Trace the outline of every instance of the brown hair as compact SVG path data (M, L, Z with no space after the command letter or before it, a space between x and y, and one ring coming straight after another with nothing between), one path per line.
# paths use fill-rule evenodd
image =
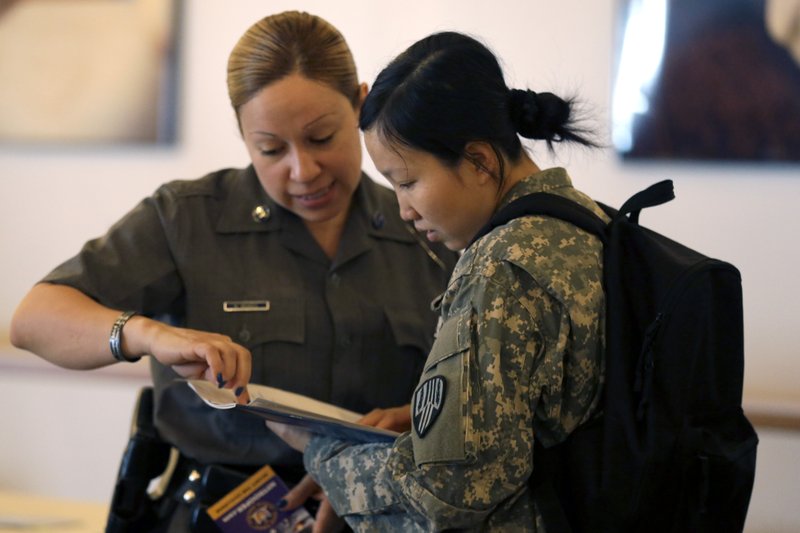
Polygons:
M227 80L230 101L238 117L240 107L266 86L291 74L298 73L311 80L323 83L338 91L355 105L358 101L358 80L354 61L348 45L339 31L324 19L304 12L287 11L266 17L251 26L240 39L231 53L228 61Z

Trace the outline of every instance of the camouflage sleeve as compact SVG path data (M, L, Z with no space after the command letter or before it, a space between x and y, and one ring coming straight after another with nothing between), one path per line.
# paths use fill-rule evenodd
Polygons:
M462 295L441 326L412 402L413 430L397 440L393 447L372 445L347 447L341 443L314 441L306 453L307 467L328 495L335 509L345 515L406 514L405 518L427 529L466 528L485 523L498 507L505 507L504 516L514 515L513 509L531 512L519 501L526 501L527 481L532 471L533 415L538 392L533 390L536 357L530 355L542 353L543 344L534 314L553 303L545 294L519 293L520 287L511 283L502 285L480 276L462 288ZM349 515L351 526L360 520ZM518 294L526 294L529 298L519 299Z
M403 434L394 445L384 444L354 445L328 438L315 437L309 442L304 455L306 469L325 491L331 504L339 516L343 517L354 531L407 531L424 530L425 517L408 512L401 486L394 480L392 465L405 454L411 454L411 445L407 434Z

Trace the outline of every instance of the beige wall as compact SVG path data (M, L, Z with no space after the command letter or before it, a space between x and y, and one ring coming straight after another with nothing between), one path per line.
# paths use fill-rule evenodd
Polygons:
M197 177L217 167L245 165L247 161L226 97L224 76L227 53L248 25L269 12L297 8L320 14L338 26L349 40L364 80L371 81L384 63L411 42L432 31L455 29L481 35L505 61L510 81L520 87L579 94L590 105L604 134L608 129L615 0L528 0L491 2L467 0L380 2L372 0L234 0L186 0L181 55L182 60L180 141L176 146L99 148L0 146L0 346L7 343L8 323L17 302L38 278L77 250L86 239L101 234L107 226L166 179ZM750 401L800 401L800 358L795 357L800 301L800 278L796 274L800 258L794 233L800 228L794 209L800 194L800 167L744 164L633 164L621 162L611 151L566 151L554 162L568 167L577 186L606 202L618 204L634 192L660 179L674 179L678 199L643 216L643 223L693 247L738 265L744 280L746 342L746 398ZM23 371L0 399L8 402L10 394L67 394L68 383L82 409L86 400L76 391L94 391L87 398L113 398L116 426L105 444L103 426L92 428L91 424L49 426L48 417L69 417L78 406L21 401L19 411L4 402L0 416L19 427L19 436L0 431L2 447L24 455L25 418L67 434L76 427L92 436L77 438L113 467L124 440L129 401L139 382L112 379L103 385L86 376L51 374L37 382L36 373ZM85 485L81 494L94 498L107 492L113 473ZM18 483L24 474L15 463L14 475L0 462L0 484ZM538 147L533 156L547 164L546 152ZM63 376L64 388L53 384L53 375Z

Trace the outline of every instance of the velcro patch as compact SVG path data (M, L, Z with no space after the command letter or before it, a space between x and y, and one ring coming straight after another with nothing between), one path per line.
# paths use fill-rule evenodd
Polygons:
M444 403L446 387L446 381L444 377L440 376L434 376L423 383L419 386L414 396L412 416L413 425L418 437L422 438L430 429L440 413Z

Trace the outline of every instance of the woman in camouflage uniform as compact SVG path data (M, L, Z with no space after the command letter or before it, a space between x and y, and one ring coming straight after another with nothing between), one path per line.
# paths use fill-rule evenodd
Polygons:
M337 513L358 531L402 531L451 529L529 531L543 528L529 486L534 440L548 447L561 441L597 411L603 377L604 294L602 287L602 242L569 223L542 215L517 218L471 242L496 211L522 195L543 191L570 198L605 218L597 204L573 187L564 168L540 169L521 145L518 135L548 142L571 141L590 146L595 145L574 126L573 104L552 94L508 89L495 56L476 40L455 32L431 35L410 47L380 73L363 107L360 122L371 158L396 189L402 217L433 240L453 250L465 249L439 305L440 321L436 338L412 401L413 428L391 444L354 445L320 436L306 442L290 429L281 434L294 446L305 449L305 466L326 492Z

